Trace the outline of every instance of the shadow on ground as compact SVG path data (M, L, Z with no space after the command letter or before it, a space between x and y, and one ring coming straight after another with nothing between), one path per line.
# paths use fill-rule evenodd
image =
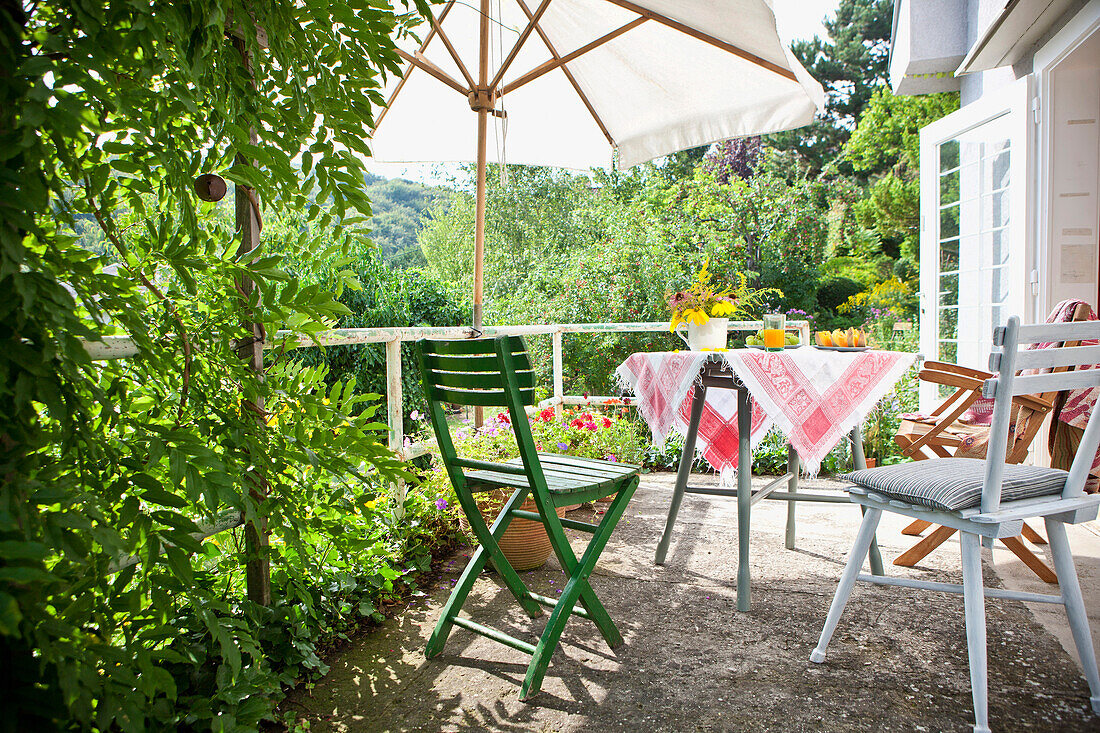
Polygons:
M798 550L782 549L786 504L766 501L754 508L752 542L752 611L736 612L736 521L734 501L687 496L666 566L656 567L652 562L671 490L671 475L647 475L590 581L626 639L613 653L588 621L575 618L567 627L539 695L526 704L517 700L527 661L526 655L459 628L453 631L442 656L426 661L422 649L469 551L451 557L437 585L406 610L331 659L332 671L311 690L296 690L285 705L316 731L772 731L969 731L972 713L961 597L905 589L858 585L822 666L808 662L860 516L854 506L800 505ZM1089 713L1087 685L1071 658L1022 603L989 601L990 718L994 730L1100 731L1100 720ZM482 574L465 609L466 615L534 642L547 617L528 619L493 574ZM919 569L888 568L889 574L959 582L957 549L946 546ZM522 576L535 592L555 596L565 577L554 562ZM878 536L888 562L911 541L898 533L904 522L885 522ZM999 587L1000 579L986 563L986 584ZM591 510L582 508L569 516L592 518Z

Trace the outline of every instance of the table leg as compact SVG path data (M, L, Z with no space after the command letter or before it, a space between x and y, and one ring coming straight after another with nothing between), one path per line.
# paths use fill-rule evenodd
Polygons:
M738 397L737 420L739 439L738 453L737 486L738 570L736 591L738 611L750 611L750 579L749 556L752 462L750 442L752 404L748 390L739 386L737 390Z
M685 492L694 459L698 429L705 400L706 386L699 384L694 387L694 393L689 421L673 494L664 530L656 552L655 563L659 565L664 564L671 538L673 526Z
M796 525L796 501L787 501L787 520L785 536L785 548L791 550L795 549ZM787 472L792 475L788 482L788 493L794 494L798 492L799 464L799 457L793 446L788 445L788 459Z
M864 453L860 426L856 425L851 432L853 466L854 470L861 470L867 467ZM872 574L880 576L884 575L881 555L877 542L877 534L872 540L869 552L870 567ZM861 506L861 511L866 515L866 507Z

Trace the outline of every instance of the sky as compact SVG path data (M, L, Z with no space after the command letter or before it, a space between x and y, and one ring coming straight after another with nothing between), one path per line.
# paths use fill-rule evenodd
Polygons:
M771 0L776 17L778 31L781 39L788 44L795 40L809 39L815 36L826 37L826 32L822 22L827 16L831 17L834 13L839 0ZM445 183L454 175L458 166L454 164L443 165L428 163L379 163L368 159L367 167L372 173L389 178L399 177L430 185Z

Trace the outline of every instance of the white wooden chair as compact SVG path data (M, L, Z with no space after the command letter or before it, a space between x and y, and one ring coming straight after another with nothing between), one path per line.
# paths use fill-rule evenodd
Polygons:
M989 732L988 715L985 597L1063 604L1089 686L1093 711L1100 714L1100 678L1082 596L1064 525L1085 522L1097 518L1100 495L1086 495L1083 488L1100 440L1100 405L1093 411L1069 471L1004 463L1013 396L1100 386L1100 368L1017 376L1017 370L1100 364L1100 345L1024 351L1020 346L1040 342L1071 341L1100 338L1100 321L1023 325L1013 316L1006 327L996 329L989 368L995 375L984 383L983 394L995 400L986 459L941 458L854 472L844 477L857 484L849 489L851 500L865 507L865 514L811 661L821 662L856 580L963 594L976 733ZM883 510L957 529L961 535L963 585L860 574ZM1060 596L983 588L980 543L990 546L994 538L1015 537L1021 533L1024 520L1041 517L1044 521L1060 586Z

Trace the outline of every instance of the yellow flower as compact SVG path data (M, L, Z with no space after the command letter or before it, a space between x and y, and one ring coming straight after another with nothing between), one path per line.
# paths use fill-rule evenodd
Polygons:
M684 322L684 320L678 312L674 313L670 321L669 331L674 332L677 326Z
M376 508L377 504L377 500L370 500L365 503L365 506L369 509L373 510Z
M727 316L735 312L736 309L732 302L726 301L718 301L711 309L711 316L718 317Z
M692 323L699 326L704 325L709 321L709 318L702 309L689 309L682 314L684 318L688 323Z

